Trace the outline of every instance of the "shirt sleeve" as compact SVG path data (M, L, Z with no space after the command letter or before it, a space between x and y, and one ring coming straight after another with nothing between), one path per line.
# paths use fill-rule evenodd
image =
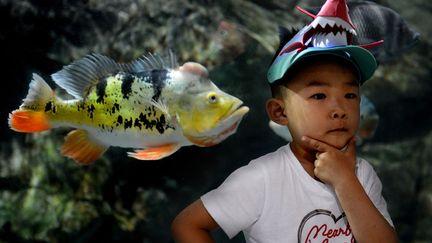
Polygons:
M371 200L375 206L392 227L395 227L390 216L387 209L387 204L382 194L382 184L379 178L371 165L365 160L361 159L361 163L359 173L359 177L361 178L361 182L366 192Z
M264 174L258 166L251 163L248 165L240 168L235 171L217 188L203 195L201 199L205 207L209 213L227 235L230 239L236 235L241 231L252 225L259 217L263 208L264 194Z

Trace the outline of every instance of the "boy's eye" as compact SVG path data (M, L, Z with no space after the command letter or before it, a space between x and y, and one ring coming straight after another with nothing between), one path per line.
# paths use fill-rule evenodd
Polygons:
M323 99L327 98L326 97L326 95L322 93L319 93L312 95L311 98L314 99L318 100Z
M347 93L345 96L345 98L349 99L353 99L357 98L357 94L353 93Z

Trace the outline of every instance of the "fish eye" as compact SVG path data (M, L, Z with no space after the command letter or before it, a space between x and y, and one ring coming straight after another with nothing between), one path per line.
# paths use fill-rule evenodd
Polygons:
M207 99L209 103L214 104L218 101L218 98L216 93L212 92L211 92L207 95Z
M227 37L228 35L228 31L226 30L221 30L220 32L219 30L219 35L222 37Z

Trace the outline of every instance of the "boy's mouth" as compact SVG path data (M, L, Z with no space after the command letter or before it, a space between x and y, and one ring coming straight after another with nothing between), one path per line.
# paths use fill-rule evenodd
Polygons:
M334 129L328 131L327 133L340 132L346 132L349 130L343 127L342 128L338 128Z

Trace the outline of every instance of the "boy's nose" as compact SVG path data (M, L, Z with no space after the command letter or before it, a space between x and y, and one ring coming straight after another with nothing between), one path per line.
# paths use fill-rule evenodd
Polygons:
M336 109L335 109L330 113L330 117L333 119L342 119L346 118L346 114L344 110L339 108Z

